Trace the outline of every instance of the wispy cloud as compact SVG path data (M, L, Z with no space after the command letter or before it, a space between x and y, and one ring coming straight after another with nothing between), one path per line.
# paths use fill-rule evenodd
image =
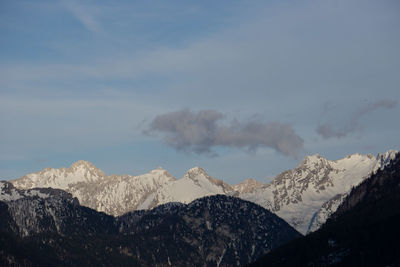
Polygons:
M74 17L88 30L92 32L97 33L102 31L102 28L100 23L91 12L91 8L88 7L80 4L78 2L72 1L64 1L63 3L66 9L71 12Z
M213 149L217 146L243 148L249 151L255 151L261 147L268 147L286 156L297 157L298 153L303 149L303 140L294 130L290 125L278 122L268 122L268 123L252 120L242 122L242 121L235 120L225 125L220 122L225 116L221 113L215 110L202 110L198 112L194 112L188 109L178 111L159 115L150 123L147 133L157 132L163 134L165 142L176 149L200 154L205 153L211 155L217 155Z
M399 101L396 100L380 100L375 102L366 104L360 107L354 112L350 115L348 120L346 120L343 124L339 125L335 125L331 123L325 123L318 126L316 130L322 137L326 139L335 137L340 138L344 137L360 129L360 120L364 117L373 112L379 109L391 109L396 107Z

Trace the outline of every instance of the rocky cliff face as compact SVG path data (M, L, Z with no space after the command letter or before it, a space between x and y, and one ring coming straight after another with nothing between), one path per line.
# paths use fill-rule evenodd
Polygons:
M398 246L400 235L400 154L390 162L385 161L386 168L378 170L355 187L344 197L336 211L320 229L271 252L267 254L251 266L371 266L400 266L400 246Z
M345 194L349 192L351 188L359 184L372 173L382 168L395 157L397 151L389 151L384 154L376 156L368 155L354 154L340 160L332 161L326 159L319 155L307 156L295 169L284 172L280 174L268 185L250 193L242 193L238 197L257 203L274 212L302 233L305 234L310 230L317 230L336 209Z
M332 214L336 211L339 206L348 195L351 190L346 191L338 194L323 204L319 210L314 214L309 226L308 232L314 231L320 228ZM382 170L387 167L387 166L396 156L398 152L396 151L390 150L382 154L378 154L375 158L376 162L372 169L371 174L375 173L380 170ZM352 188L358 185L360 183L352 184ZM370 175L366 175L362 181L363 181Z

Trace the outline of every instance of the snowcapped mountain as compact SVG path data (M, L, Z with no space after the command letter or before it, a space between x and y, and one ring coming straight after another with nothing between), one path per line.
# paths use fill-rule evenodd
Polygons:
M70 193L79 200L82 205L116 216L138 209L150 209L165 203L172 202L188 203L200 197L220 194L234 196L256 203L273 212L285 220L303 234L318 229L335 210L352 187L356 186L373 172L387 165L397 152L391 150L379 156L354 154L338 160L328 160L319 155L306 156L295 169L282 172L269 184L263 184L252 179L247 180L232 187L223 181L211 177L202 169L198 167L192 168L180 179L175 179L166 171L160 168L139 176L123 175L107 175L90 163L85 161L78 161L69 168L53 169L48 168L36 173L29 174L11 182L18 188L27 189L38 187L49 187L62 189Z
M46 188L48 187L62 189L77 197L82 205L104 212L111 215L120 215L138 208L148 197L165 184L177 180L166 171L160 168L139 176L123 175L112 175L108 176L103 172L90 163L85 161L78 161L68 168L54 169L48 168L36 173L26 175L16 180L11 181L16 188L27 189L38 187Z
M117 216L133 210L144 209L149 209L161 204L169 202L175 202L188 203L198 198L206 196L220 194L233 195L233 188L222 180L218 180L211 177L202 169L198 167L190 169L182 178L178 180L173 177L166 171L160 168L150 171L149 173L137 176L123 175L112 175L108 176L103 172L90 163L85 161L79 161L68 168L54 169L47 168L39 172L26 175L16 180L11 181L16 188L27 189L41 187L45 188L48 187L62 189L77 197L82 205L101 211L111 215Z
M240 183L233 186L233 189L240 194L247 193L251 193L267 185L252 178L250 178Z
M292 266L374 266L399 266L400 260L400 248L399 244L400 232L399 226L400 218L400 155L398 154L389 164L385 161L385 168L373 174L351 190L334 213L330 216L330 220L320 229L304 237L300 238L265 255L256 262L248 266L275 266L279 267ZM388 159L387 155L380 155Z
M70 187L70 185L81 183L96 183L103 180L107 177L105 173L99 169L89 162L81 160L73 164L68 168L62 168L58 169L48 168L42 170L42 171L26 175L13 182L16 187L23 188L44 187L49 187L61 189L66 189Z
M305 234L310 230L317 230L337 208L343 198L341 195L346 194L353 187L360 183L372 173L388 164L390 160L394 158L397 151L389 151L376 157L369 155L353 154L339 160L330 161L319 155L306 156L303 160L295 169L283 172L276 177L270 184L253 192L240 194L239 197L257 203L266 208L274 212L279 216L284 219L301 233Z
M334 213L350 192L350 190L338 194L323 204L321 207L313 216L309 226L308 232L312 232L320 228L333 213ZM378 154L375 159L376 159L376 163L371 172L372 173L376 172L379 169L384 169L395 157L398 151L390 150L382 154ZM369 175L363 177L362 181L369 177ZM353 187L357 186L360 182L351 186Z
M142 209L148 209L164 203L173 202L188 203L198 198L206 196L221 194L228 195L232 195L234 191L232 187L223 181L211 177L201 168L195 167L187 171L188 172L181 179L173 181L161 187L147 198L139 207Z

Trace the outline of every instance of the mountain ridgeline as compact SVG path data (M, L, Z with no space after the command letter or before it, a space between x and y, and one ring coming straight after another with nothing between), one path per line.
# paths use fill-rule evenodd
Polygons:
M307 156L292 170L284 171L267 185L250 179L233 186L212 177L199 167L192 168L181 179L177 179L161 168L140 176L120 175L107 175L88 161L78 161L68 168L54 169L48 168L36 173L31 173L10 182L0 182L0 266L11 266L242 266L254 262L255 266L382 266L399 264L400 252L396 243L400 236L397 227L400 207L399 154L391 150L378 156L354 154L335 161L328 160L319 155Z
M283 244L300 236L300 234L283 220L256 204L236 198L223 195L218 195L201 198L188 204L176 203L168 203L151 210L134 211L119 217L115 217L79 205L79 201L70 194L58 189L17 189L9 182L0 182L0 213L1 217L0 230L0 266L242 266L255 260L267 252Z
M339 206L337 210L319 230L306 236L293 241L269 253L251 266L400 266L400 248L399 244L400 236L400 155L397 155L383 170L379 170L369 178L364 180L361 184L352 189Z
M37 187L48 187L62 189L72 194L83 205L114 216L120 216L133 210L150 209L169 202L189 203L201 197L220 194L238 197L258 204L281 217L300 232L304 234L317 230L336 209L351 188L359 184L372 173L384 167L394 157L397 152L391 150L377 156L354 154L338 160L328 160L319 155L307 156L292 170L285 171L280 174L269 184L264 184L251 179L234 186L209 176L203 169L196 167L189 170L181 179L177 179L164 170L160 168L139 176L123 175L107 175L91 163L84 161L78 161L68 168L54 169L48 168L39 172L28 174L11 182L15 187L23 189L31 189Z

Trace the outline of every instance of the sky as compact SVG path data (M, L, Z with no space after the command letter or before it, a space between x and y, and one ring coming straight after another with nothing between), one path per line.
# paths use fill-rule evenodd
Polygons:
M79 160L90 161L108 174L143 174L160 166L179 179L190 167L201 166L210 175L234 184L251 177L266 183L282 171L294 168L304 156L317 153L333 161L353 153L374 154L391 149L399 150L400 118L400 2L396 0L356 0L186 1L59 1L51 0L24 1L0 0L0 179L8 180L49 167L67 167Z

